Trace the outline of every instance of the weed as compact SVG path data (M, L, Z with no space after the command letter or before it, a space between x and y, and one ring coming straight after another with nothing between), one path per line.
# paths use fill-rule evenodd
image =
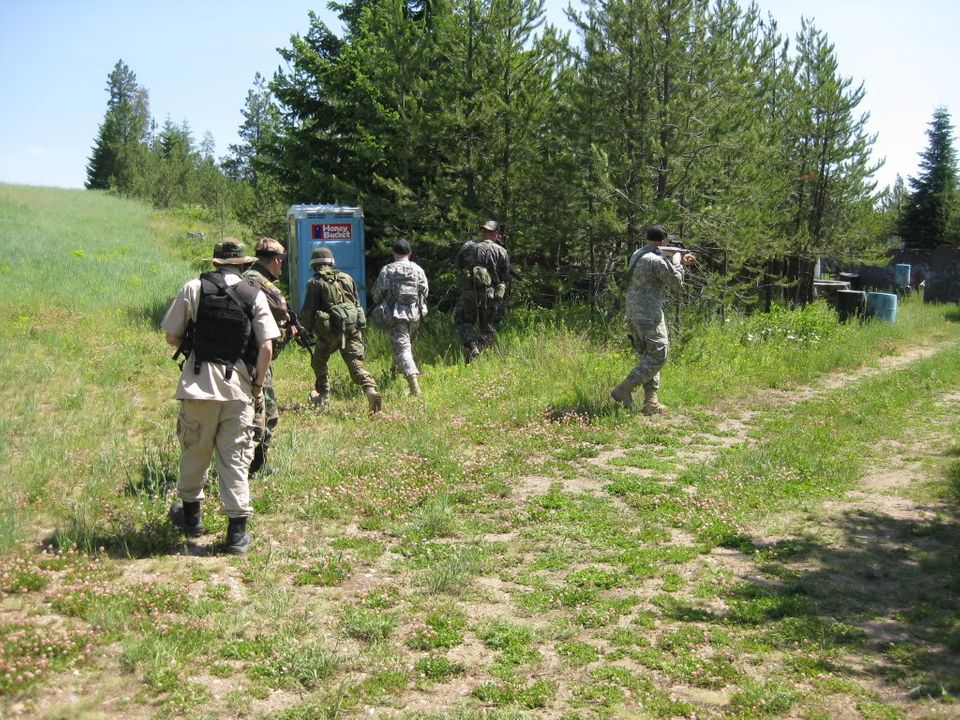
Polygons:
M463 664L451 661L442 656L429 655L418 660L414 669L420 676L432 681L444 682L461 675L465 674L466 669Z
M396 623L396 618L393 614L385 612L379 609L370 609L362 607L353 607L347 606L341 610L340 617L341 627L345 633L351 637L368 642L374 642L386 639L394 630Z
M294 585L316 585L329 587L339 585L352 573L353 566L342 554L326 555L294 578Z

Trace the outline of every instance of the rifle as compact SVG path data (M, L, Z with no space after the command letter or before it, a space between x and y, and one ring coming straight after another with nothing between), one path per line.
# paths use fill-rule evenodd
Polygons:
M312 353L314 342L310 334L303 326L296 314L288 307L288 314L289 318L288 327L292 327L298 332L294 338L298 345L305 350Z
M179 364L181 371L185 361L193 350L194 342L194 322L190 319L180 343L172 357L175 362L182 354L183 358Z

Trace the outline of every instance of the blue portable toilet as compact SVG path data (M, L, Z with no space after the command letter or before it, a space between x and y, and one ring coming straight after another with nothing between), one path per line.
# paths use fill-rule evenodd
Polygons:
M307 282L313 274L309 259L315 247L327 246L333 254L336 267L351 276L356 284L362 305L366 308L365 241L362 208L321 204L317 205L293 205L288 210L288 262L289 284L291 305L297 313L302 309Z

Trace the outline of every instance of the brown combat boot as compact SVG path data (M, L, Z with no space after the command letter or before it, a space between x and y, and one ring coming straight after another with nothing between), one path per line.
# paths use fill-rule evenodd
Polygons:
M414 374L407 377L407 381L409 386L410 395L416 397L422 394L418 379L418 375Z
M666 411L666 407L659 403L657 392L653 391L654 392L645 392L645 399L644 404L641 410L642 414L649 416L660 414Z
M379 413L382 408L382 396L375 386L367 386L363 391L367 398L369 411L372 414Z
M627 380L625 380L620 383L611 391L610 395L612 399L622 404L625 408L630 409L633 407L633 403L632 392L633 386L629 384Z

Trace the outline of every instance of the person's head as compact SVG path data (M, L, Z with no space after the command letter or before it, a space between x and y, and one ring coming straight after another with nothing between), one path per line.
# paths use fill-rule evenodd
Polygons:
M334 266L334 257L332 252L328 247L322 246L318 246L312 252L310 262L311 267L315 270L325 266Z
M491 219L485 222L481 225L481 233L484 239L493 242L497 240L499 236L497 222Z
M214 247L213 257L209 259L216 267L227 266L235 266L239 268L249 265L256 261L256 257L247 256L245 244L236 238L230 237L225 237L222 242L216 244Z
M659 224L650 227L646 233L646 239L647 243L659 247L664 242L670 239L670 234L664 226Z
M282 267L282 263L286 260L287 255L283 246L275 239L268 237L263 237L256 243L255 250L255 254L261 264L275 276L279 275Z
M405 239L401 238L394 241L391 247L394 258L396 260L407 258L411 255L412 251L409 242Z

